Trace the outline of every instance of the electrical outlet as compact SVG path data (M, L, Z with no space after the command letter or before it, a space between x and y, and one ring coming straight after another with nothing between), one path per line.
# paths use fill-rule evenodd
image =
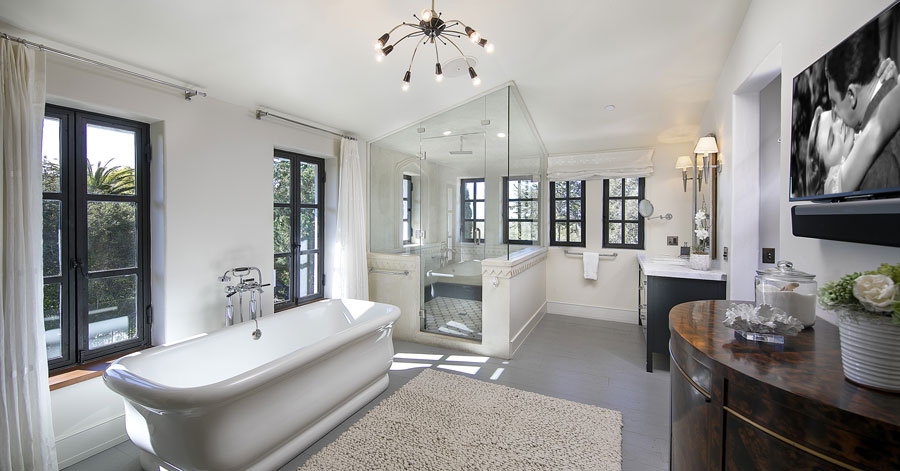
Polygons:
M723 258L726 262L728 259L728 248L726 245L723 249Z
M678 244L678 237L676 236L667 236L667 245L670 246L677 246Z
M775 248L762 248L762 263L774 264L776 261Z

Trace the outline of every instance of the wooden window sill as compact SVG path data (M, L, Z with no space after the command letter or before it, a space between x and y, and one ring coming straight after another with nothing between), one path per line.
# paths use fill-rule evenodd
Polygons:
M117 359L127 355L151 347L139 347L93 362L68 368L50 373L49 378L49 386L51 391L55 390L101 376L111 363Z

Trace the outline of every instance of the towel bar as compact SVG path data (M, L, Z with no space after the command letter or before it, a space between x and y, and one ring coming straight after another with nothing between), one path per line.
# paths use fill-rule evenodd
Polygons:
M373 267L369 267L369 273L380 274L396 275L401 276L409 276L409 270L397 271L385 270L381 269L377 269Z
M615 252L614 252L606 254L603 253L597 254L601 257L615 258L619 255ZM565 250L565 255L579 256L583 256L583 252L576 252L568 250Z

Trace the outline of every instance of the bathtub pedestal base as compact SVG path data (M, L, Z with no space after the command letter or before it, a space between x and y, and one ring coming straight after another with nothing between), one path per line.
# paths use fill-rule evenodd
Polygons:
M343 404L330 412L280 448L273 451L252 466L246 471L268 471L279 468L301 453L387 389L389 382L389 374L385 374L350 398ZM143 471L190 471L190 470L174 466L161 460L157 457L142 450L140 461Z

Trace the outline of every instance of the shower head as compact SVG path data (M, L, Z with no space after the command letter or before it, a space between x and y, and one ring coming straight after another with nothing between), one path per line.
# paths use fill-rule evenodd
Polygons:
M463 150L463 136L461 135L459 136L460 140L460 149L457 151L449 151L450 156L451 155L470 155L474 152L470 151Z

